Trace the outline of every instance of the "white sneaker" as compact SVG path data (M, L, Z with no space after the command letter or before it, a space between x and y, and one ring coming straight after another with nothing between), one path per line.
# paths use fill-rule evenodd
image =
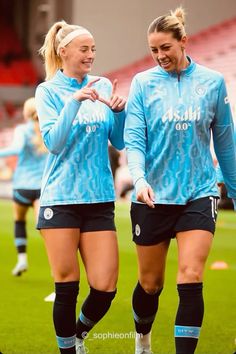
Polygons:
M20 276L23 272L27 271L28 267L28 266L27 262L22 262L18 261L16 265L12 271L12 275L16 276Z
M153 354L153 352L151 350L151 330L149 333L145 334L146 335L136 333L135 342L135 354Z
M46 302L54 302L55 300L56 295L55 292L52 292L52 293L45 297L44 300Z
M146 347L136 347L135 352L135 354L153 354L153 353L150 348Z
M87 352L86 347L84 345L84 340L77 338L76 339L76 354L86 354Z

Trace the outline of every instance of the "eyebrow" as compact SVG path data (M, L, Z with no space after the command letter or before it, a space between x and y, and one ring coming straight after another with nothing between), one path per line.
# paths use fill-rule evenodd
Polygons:
M87 45L84 45L80 46L80 48L87 48L91 47ZM92 48L95 48L95 45L92 45Z
M160 46L161 47L168 46L172 44L170 43L165 43ZM155 49L158 47L154 46L150 46L151 49Z

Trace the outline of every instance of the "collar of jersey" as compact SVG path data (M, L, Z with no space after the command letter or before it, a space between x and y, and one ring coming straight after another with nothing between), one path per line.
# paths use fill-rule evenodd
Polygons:
M168 72L165 70L160 66L158 66L159 70L164 74L167 76L176 77L184 75L189 75L195 70L196 64L191 58L190 56L187 56L188 59L190 64L189 63L188 67L182 70L178 76L177 72Z
M88 83L88 75L86 75L81 83L80 84L76 78L69 77L64 74L62 70L58 70L56 74L56 78L60 80L60 82L62 81L66 84L75 87L80 88L84 86Z

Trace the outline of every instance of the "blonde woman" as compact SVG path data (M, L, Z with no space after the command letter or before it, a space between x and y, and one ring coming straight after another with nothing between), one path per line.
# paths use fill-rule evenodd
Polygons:
M18 255L17 263L11 273L15 276L19 276L28 269L27 252L27 242L26 219L27 213L31 205L34 209L36 219L38 215L41 181L47 155L47 151L40 135L38 119L35 104L35 100L33 97L26 100L23 107L23 115L25 122L15 128L13 140L11 146L4 148L0 150L0 157L4 157L16 155L18 156L17 165L13 175L13 203L15 244Z
M218 192L216 184L216 175L210 148L210 137L213 136L215 151L230 195L236 203L236 162L235 145L233 139L233 123L224 80L221 74L195 63L186 53L187 36L185 30L185 13L181 7L166 15L156 18L150 25L148 31L148 42L152 56L157 65L147 71L137 74L133 80L128 100L125 133L125 141L128 154L128 163L135 187L135 192L132 199L131 212L133 239L136 244L139 267L139 278L133 294L133 308L135 327L138 334L136 342L136 354L151 354L151 328L158 310L158 303L164 284L166 259L171 238L176 238L178 249L178 263L177 288L180 300L175 321L175 342L177 354L194 354L202 325L204 311L203 292L203 277L205 266L212 244L216 221ZM161 347L160 352L166 351Z
M117 149L124 149L123 137L125 100L116 94L116 82L112 85L108 79L89 75L95 58L95 42L93 36L87 29L61 21L56 23L50 28L41 51L45 61L46 79L36 90L36 101L43 140L49 151L49 155L43 179L38 227L44 239L51 268L54 276L56 297L54 303L53 318L58 346L61 353L86 353L83 340L94 325L106 314L116 293L116 286L118 274L118 250L116 232L114 221L114 203L115 197L113 179L108 154L108 141ZM89 294L82 306L78 320L76 322L76 302L79 289L80 267L78 260L78 248L85 268L90 289Z

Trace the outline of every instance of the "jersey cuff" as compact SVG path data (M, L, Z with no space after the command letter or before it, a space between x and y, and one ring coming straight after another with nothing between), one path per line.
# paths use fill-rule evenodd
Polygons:
M135 189L136 193L142 188L147 187L148 185L147 181L142 177L140 177L135 183Z

